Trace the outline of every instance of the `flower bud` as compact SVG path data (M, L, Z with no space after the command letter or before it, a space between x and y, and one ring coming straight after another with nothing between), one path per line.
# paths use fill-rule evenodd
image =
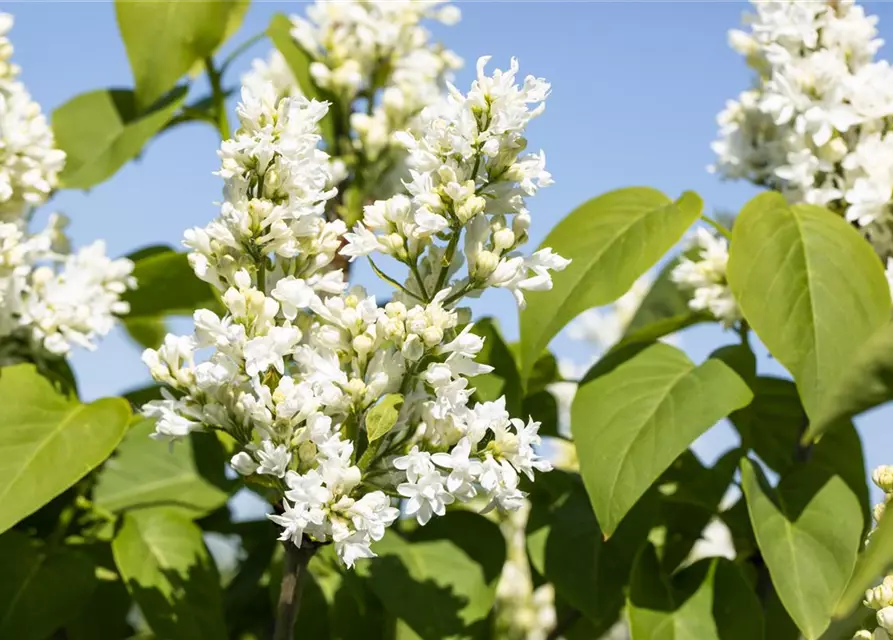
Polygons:
M406 307L403 303L399 302L388 302L385 306L385 311L388 317L397 318L401 319L405 317L407 311Z
M312 441L304 441L298 446L297 453L298 458L301 463L309 463L315 461L317 454L317 447Z
M242 451L232 457L230 463L233 469L242 475L247 476L253 474L257 470L258 465L250 455L246 452Z
M873 515L876 522L879 522L882 517L884 513L885 507L885 503L881 503L874 506L873 511Z
M893 604L893 587L883 583L876 587L869 589L865 592L865 597L864 604L873 609L878 610Z
M443 331L441 328L434 326L428 326L422 333L422 338L426 346L431 347L440 344L443 339Z
M511 248L514 244L515 240L515 235L513 231L507 228L504 228L497 231L493 234L493 240L495 247L501 251Z
M531 221L530 214L522 212L517 214L514 218L512 224L512 228L516 236L519 240L526 238L527 232L530 226Z
M456 213L461 223L464 224L480 213L483 212L486 207L486 200L482 197L477 195L473 195L468 198L457 208Z
M353 348L359 355L365 355L373 349L374 343L371 337L366 334L361 334L354 337L352 344Z
M893 492L893 466L889 465L881 465L872 471L872 479L877 486L886 493L890 493Z
M353 378L346 384L346 391L354 399L360 398L364 395L366 388L364 381L358 378Z
M495 270L499 263L499 257L491 251L483 250L477 254L472 275L477 278L482 280L487 278Z
M889 633L893 631L893 606L887 606L877 612L877 621L879 626Z
M872 640L872 633L867 630L860 630L853 636L853 640Z

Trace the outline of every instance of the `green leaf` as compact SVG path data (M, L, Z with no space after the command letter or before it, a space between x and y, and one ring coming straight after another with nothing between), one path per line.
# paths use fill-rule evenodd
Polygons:
M186 87L181 87L173 91L147 110L137 109L133 92L127 89L102 89L78 95L55 110L51 119L57 146L66 153L66 165L59 178L63 188L88 189L108 179L125 164L139 154L147 142L166 125L186 97Z
M520 378L513 353L503 340L496 323L492 318L482 318L472 327L472 333L485 339L482 350L475 359L479 363L493 366L492 372L474 377L473 384L476 391L476 398L482 402L494 401L502 396L506 396L506 407L511 415L518 415L521 409L522 393Z
M798 449L799 441L807 418L795 386L790 380L768 377L757 377L750 383L755 398L749 406L731 415L730 420L741 435L743 445L751 450L772 470L783 476L789 472L798 462ZM840 476L859 499L866 528L870 523L869 491L866 482L864 461L860 439L852 424L848 423L838 430L828 434L816 445L811 448L808 464L822 467Z
M368 411L365 418L365 422L367 437L370 443L386 435L395 425L399 417L400 408L404 401L403 395L398 393L386 394L374 407Z
M495 587L505 558L504 541L497 525L476 514L455 510L417 530L410 541L389 530L375 546L378 557L357 566L357 573L367 578L372 589L389 612L406 623L423 640L442 640L448 638L479 638L488 631L486 622L495 598Z
M199 458L203 445L214 445L214 438L205 434L197 434L194 438L176 443L173 447L149 437L154 429L154 419L145 419L140 421L130 429L117 451L100 472L94 492L94 502L104 509L114 512L157 506L164 506L181 511L187 517L199 517L220 508L229 499L229 492L224 489L219 478L207 478L201 474ZM221 457L218 461L222 475L223 462Z
M130 418L130 405L121 398L105 398L86 405L58 393L50 381L39 375L33 365L22 364L0 369L0 449L4 453L0 466L0 533L45 504L75 483L109 456L123 436Z
M858 350L872 335L889 321L891 304L889 289L881 263L869 245L853 227L840 217L820 207L809 205L790 206L779 193L765 193L751 200L742 210L734 226L728 266L728 281L747 321L770 351L793 375L807 413L814 417L824 394L828 393Z
M648 546L640 555L634 567L629 596L629 617L632 640L758 640L764 637L761 604L736 565L723 558L703 559L670 577L662 572L654 547Z
M696 542L700 540L705 529L715 516L737 469L742 451L734 448L722 456L713 467L705 467L690 450L681 455L661 478L661 499L659 505L660 512L658 526L664 536L659 551L661 566L666 570L673 570L688 557Z
M564 484L550 496L531 493L532 508L527 527L527 546L532 567L554 586L557 595L587 617L596 631L589 637L598 637L614 624L623 605L623 590L627 583L633 562L640 548L645 542L656 515L656 494L652 492L638 504L621 524L616 535L605 541L578 476L552 471L547 482L535 484Z
M130 304L130 311L124 318L124 325L131 337L144 346L155 348L160 344L166 332L163 319L167 316L191 316L194 310L201 308L209 309L217 313L222 313L223 309L212 287L207 283L198 279L189 265L186 253L180 253L164 246L154 246L143 249L128 257L134 261L135 266L133 274L138 283L138 288L125 293L121 298Z
M609 536L627 512L646 490L694 440L719 420L750 402L752 395L746 384L724 363L711 359L696 367L679 349L658 342L610 372L580 387L573 402L571 428L577 448L582 476L600 524Z
M527 378L536 359L556 334L571 320L584 310L610 303L629 290L635 280L655 264L681 237L686 230L700 215L703 201L695 194L687 191L675 204L657 190L638 187L613 191L588 201L573 211L552 230L542 245L573 261L564 271L555 274L551 291L528 292L528 304L520 316L522 379Z
M309 99L325 100L332 101L332 96L327 92L320 89L315 83L310 72L310 65L314 60L291 36L292 25L290 19L284 14L278 13L273 16L267 30L267 35L285 60L303 94ZM320 132L329 149L333 149L335 140L334 125L334 113L339 106L333 102L329 112L320 122Z
M779 597L794 621L808 640L817 639L829 625L832 611L842 593L853 568L861 540L862 520L858 499L839 476L831 475L824 468L808 465L800 466L783 478L775 492L771 492L762 474L752 462L745 458L741 466L742 485L757 542Z
M871 536L870 542L859 556L854 569L844 592L834 608L834 615L838 618L844 617L860 605L866 590L877 584L880 578L888 573L893 565L893 517L882 518Z
M227 637L221 602L221 593L217 571L206 549L200 529L186 517L164 508L127 512L123 518L123 523L112 544L116 565L129 590L156 636L172 640L216 640Z
M543 436L562 437L567 437L559 433L559 425L558 404L554 395L545 389L534 394L526 396L523 401L519 417L527 418L528 416L535 421L540 422L539 434Z
M177 84L184 75L191 72L208 57L233 33L237 30L248 7L248 0L199 0L187 2L171 2L116 0L115 5L117 21L135 81L138 106L143 109L154 103Z
M96 585L93 563L87 555L64 546L50 551L18 531L10 531L0 536L0 588L0 637L18 640L42 640L52 635L57 629L76 616L89 599Z
M860 349L823 396L819 404L819 409L810 425L807 437L812 440L829 430L835 425L893 399L893 325L888 324L872 336Z

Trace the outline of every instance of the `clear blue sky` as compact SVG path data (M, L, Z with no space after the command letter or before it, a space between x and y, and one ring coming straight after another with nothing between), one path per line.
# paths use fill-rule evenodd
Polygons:
M640 184L657 187L674 197L689 188L701 193L709 209L736 210L756 191L743 183L723 183L704 169L713 160L709 145L715 135L715 116L726 101L747 86L750 76L741 58L726 46L726 30L738 26L747 3L708 1L674 2L543 2L459 2L464 17L457 26L435 30L444 42L467 61L456 82L465 88L472 79L476 57L492 54L494 63L505 68L511 55L519 58L522 72L546 77L554 86L545 114L530 127L530 148L543 148L556 183L531 201L534 245L565 214L592 196L617 187ZM163 243L178 246L184 228L205 224L214 214L222 183L211 173L218 167L216 132L208 125L195 124L176 129L153 141L141 158L89 193L62 192L50 205L72 217L72 233L77 244L105 237L112 255L124 255L144 245ZM12 37L26 84L47 113L78 93L100 88L132 86L129 66L117 31L112 2L30 2L7 2L4 9L17 17ZM148 381L138 350L120 330L108 338L96 353L77 353L74 363L85 399L117 393ZM868 464L893 463L893 437L885 427L893 412L884 409L861 421ZM254 2L242 27L223 52L264 29L274 12L303 12L299 3ZM735 341L735 335L710 328L687 331L682 344L697 362L722 343ZM514 305L506 292L491 292L477 307L479 312L498 316L509 338L518 335ZM712 458L733 442L729 431L719 427L697 443L703 456ZM880 34L893 45L893 3L867 2L868 11L880 16ZM262 41L234 65L227 79L233 85L255 56L264 55L271 45ZM780 372L778 365L764 357L759 365L764 372ZM561 338L554 343L559 355L570 351L570 344ZM891 58L890 48L880 52Z

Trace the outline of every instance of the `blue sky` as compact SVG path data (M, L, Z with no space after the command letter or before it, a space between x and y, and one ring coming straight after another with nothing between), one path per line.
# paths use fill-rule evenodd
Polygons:
M545 114L530 126L530 148L543 148L556 183L531 200L533 244L537 244L553 225L576 206L602 192L627 185L652 185L674 197L688 188L699 192L710 210L736 210L757 191L742 183L723 183L705 170L713 159L709 146L716 133L715 116L726 101L748 85L750 76L740 56L727 48L726 31L739 25L746 2L543 2L459 2L464 17L457 26L434 29L443 42L467 61L456 82L461 89L470 83L478 56L493 55L491 65L506 66L511 55L519 58L522 72L546 77L554 86ZM195 124L178 128L153 141L139 159L90 192L61 192L49 206L72 217L71 231L77 245L105 237L112 255L123 255L148 244L178 245L184 228L206 224L214 215L222 183L215 177L217 134L209 125ZM12 37L25 83L47 113L79 93L99 88L132 86L130 70L117 30L112 2L30 2L7 2L4 9L17 17ZM73 359L85 399L114 394L148 381L136 347L118 330L94 353L79 352ZM869 465L893 462L892 438L883 426L893 414L885 409L860 420ZM300 3L256 2L223 53L265 28L274 12L303 12ZM479 301L477 312L498 316L508 337L517 337L517 316L509 293L496 291ZM682 344L697 362L718 346L737 339L713 327L687 331ZM718 427L698 442L699 453L711 459L734 442L730 430ZM893 44L893 3L866 3L869 12L880 16L880 34ZM271 46L264 40L235 63L225 80L233 86L255 56L264 55ZM762 356L759 368L765 372L781 372L777 364ZM561 338L554 344L559 355L571 353L571 343ZM194 89L197 96L206 89L201 81Z

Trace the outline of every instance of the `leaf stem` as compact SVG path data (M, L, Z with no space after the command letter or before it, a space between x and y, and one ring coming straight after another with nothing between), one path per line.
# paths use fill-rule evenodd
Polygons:
M267 36L266 30L256 34L235 48L223 61L220 66L219 74L222 76L233 61L240 55L252 46Z
M453 260L460 237L461 233L461 228L454 228L453 233L450 239L443 258L441 268L434 291L435 295L442 289L447 279L448 272Z
M230 138L230 129L226 111L225 98L225 93L222 88L221 79L221 72L215 66L212 57L205 58L205 66L212 92L212 97L216 119L216 126L222 141Z
M318 545L305 537L300 548L289 541L285 542L285 556L274 630L273 640L291 640L294 635L294 627L300 607L303 584L309 561L317 551Z
M700 217L701 221L705 223L714 229L726 239L730 241L732 237L730 230L723 225L717 221L702 214Z

